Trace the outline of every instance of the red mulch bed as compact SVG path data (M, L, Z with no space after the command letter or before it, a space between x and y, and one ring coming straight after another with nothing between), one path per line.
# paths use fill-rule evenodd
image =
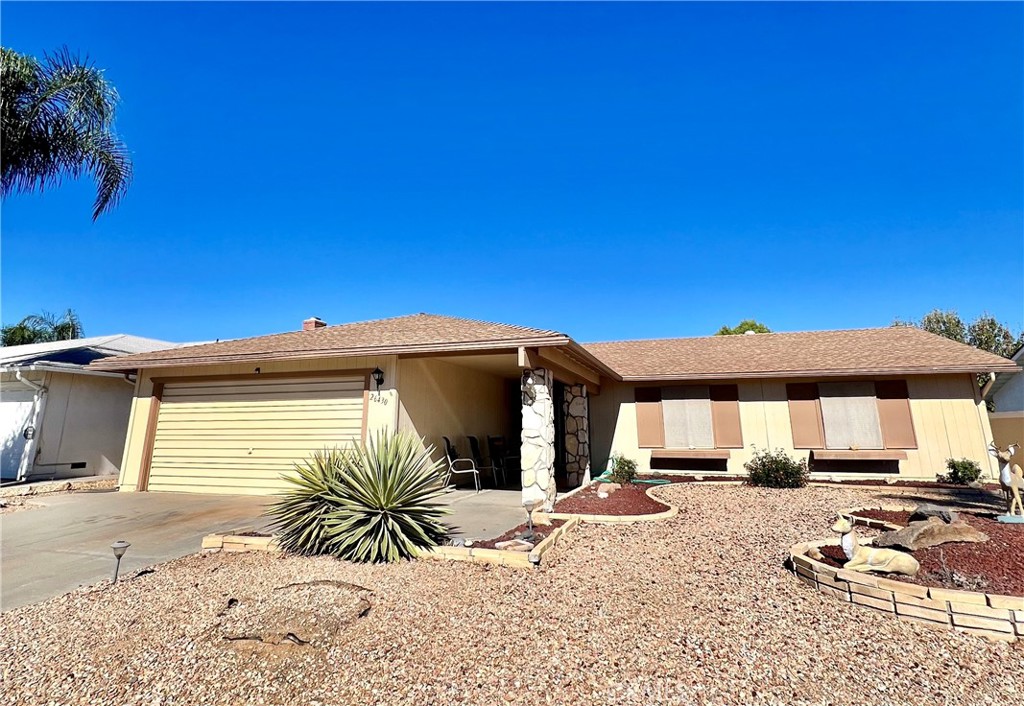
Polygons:
M528 529L528 524L524 523L508 531L496 538L485 540L474 540L471 548L483 548L494 549L496 544L500 542L515 539L517 535ZM566 520L551 519L551 525L541 525L535 524L534 527L536 538L533 543L538 544L554 530L565 524Z
M646 491L653 486L646 484L629 484L611 493L604 499L598 497L597 483L594 483L570 497L557 502L554 509L558 513L570 513L600 515L640 515L657 513L670 509L665 505L647 496ZM644 478L652 478L656 476L644 476Z
M989 536L988 542L972 543L956 542L911 552L921 565L921 570L915 578L892 574L890 578L925 586L1020 596L1024 596L1024 526L1000 523L987 517L961 512L959 518ZM857 515L905 526L909 521L910 513L901 511L862 510ZM820 548L828 564L841 567L846 560L840 547L832 546Z

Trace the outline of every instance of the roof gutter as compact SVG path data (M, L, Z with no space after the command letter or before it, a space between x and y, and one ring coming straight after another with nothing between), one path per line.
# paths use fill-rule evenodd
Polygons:
M911 368L889 369L861 369L839 370L834 369L779 371L728 371L709 373L677 373L661 375L623 375L621 379L627 382L648 382L701 380L778 379L845 377L870 376L888 376L992 373L982 368L972 368L956 367L954 368ZM996 372L1015 372L1015 370L1003 368Z
M35 363L28 366L24 366L18 369L29 371L48 372L55 372L69 374L77 374L102 377L122 379L130 384L134 384L135 380L129 379L128 375L118 372L113 372L94 370L81 366L66 366L55 364Z

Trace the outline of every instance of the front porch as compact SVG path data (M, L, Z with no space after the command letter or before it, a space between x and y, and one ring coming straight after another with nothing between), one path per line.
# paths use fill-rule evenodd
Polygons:
M469 437L476 437L481 457L475 459L480 468L483 487L522 490L518 501L520 514L523 502L537 503L550 510L558 493L588 483L591 476L590 395L599 393L600 374L560 350L519 349L480 354L401 358L398 365L399 428L418 434L434 447L434 457L446 464L444 438L448 437L461 458L474 458ZM474 483L470 473L452 477L463 487ZM501 454L494 450L503 446L506 450L503 476Z

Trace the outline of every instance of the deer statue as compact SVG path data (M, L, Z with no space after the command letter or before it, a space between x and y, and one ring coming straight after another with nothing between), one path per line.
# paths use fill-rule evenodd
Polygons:
M998 460L1000 472L999 481L1004 493L1008 516L1019 515L1024 516L1024 503L1022 503L1021 491L1024 490L1024 472L1019 464L1012 463L1012 458L1020 446L1016 443L1011 444L1005 449L1000 449L994 441L989 446L989 453Z
M856 535L853 530L854 526L850 519L841 515L831 529L841 535L841 546L848 561L842 567L847 570L865 573L874 571L903 574L913 576L919 571L920 565L916 558L907 553L891 549L860 546Z

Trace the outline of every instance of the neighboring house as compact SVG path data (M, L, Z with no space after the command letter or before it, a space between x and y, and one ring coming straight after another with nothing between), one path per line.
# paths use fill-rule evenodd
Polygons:
M3 440L0 468L4 481L44 478L58 478L119 473L135 381L124 374L99 371L85 367L91 362L129 354L148 352L175 346L167 342L121 334L0 348L0 430Z
M1013 443L1024 444L1024 373L998 373L987 395L995 410L988 413L994 440L1002 449ZM1020 366L1024 353L1024 345L1010 358Z
M555 488L579 485L616 452L637 460L640 469L740 474L754 447L779 448L811 460L814 473L860 477L935 478L949 457L968 457L993 470L986 449L991 433L975 375L1018 370L1016 363L911 327L581 344L563 333L441 316L423 314L336 326L307 319L302 331L215 343L93 362L90 369L138 374L120 481L122 489L228 493L272 493L288 485L281 477L314 449L361 439L383 429L408 430L438 448L443 434L467 451L465 435L505 437L520 454L524 495L551 501Z

